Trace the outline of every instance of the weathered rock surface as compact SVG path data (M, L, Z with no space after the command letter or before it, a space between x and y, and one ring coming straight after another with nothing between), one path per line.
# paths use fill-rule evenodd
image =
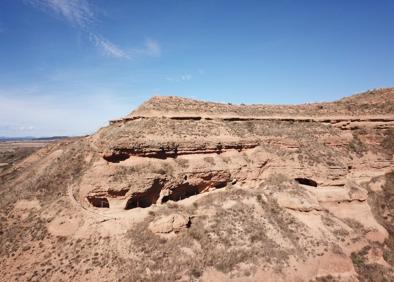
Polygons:
M190 217L181 215L179 214L175 214L167 216L166 216L154 221L149 224L149 229L153 232L155 233L168 234L173 232L176 233L180 232L183 229L188 228L191 222L190 221Z
M92 281L102 276L104 281L195 281L267 281L305 281L331 278L344 281L393 279L394 254L394 88L374 90L334 102L292 106L232 105L197 101L178 97L154 97L123 119L116 120L92 135L77 139L65 139L42 149L0 173L0 244L1 280L57 281L61 280Z

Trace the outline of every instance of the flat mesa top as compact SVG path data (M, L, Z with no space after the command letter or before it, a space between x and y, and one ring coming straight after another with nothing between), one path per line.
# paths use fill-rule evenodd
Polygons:
M171 96L156 96L151 98L126 117L126 118L141 117L202 117L221 118L242 117L255 118L278 117L313 117L336 116L340 117L349 116L367 117L378 116L394 116L394 88L383 88L381 89L372 90L359 94L355 95L333 102L304 104L298 105L264 105L260 104L246 105L236 105L230 104L200 101L186 98Z

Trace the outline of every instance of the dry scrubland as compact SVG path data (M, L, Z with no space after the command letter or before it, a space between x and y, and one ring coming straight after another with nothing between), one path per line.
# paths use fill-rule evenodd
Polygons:
M49 144L46 142L18 141L5 141L0 143L0 172L6 170L14 164L23 159L37 150Z
M2 281L96 281L98 277L105 281L393 281L394 255L394 89L378 89L335 102L294 106L234 105L201 102L177 97L154 97L123 119L112 121L110 125L87 137L62 140L39 149L25 158L14 157L12 166L6 166L0 174L0 276Z

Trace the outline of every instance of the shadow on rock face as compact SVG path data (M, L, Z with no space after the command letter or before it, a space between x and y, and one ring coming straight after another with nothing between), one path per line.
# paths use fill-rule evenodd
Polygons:
M295 178L294 180L298 183L304 185L316 187L318 186L316 181L312 180L313 179L303 178Z

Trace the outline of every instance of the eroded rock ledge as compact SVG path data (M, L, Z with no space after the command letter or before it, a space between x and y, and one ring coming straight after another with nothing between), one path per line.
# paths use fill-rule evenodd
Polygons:
M394 122L394 115L384 116L364 116L358 117L350 116L334 117L336 116L318 117L299 117L279 116L275 117L269 116L260 116L256 117L250 116L207 116L185 116L179 115L175 116L161 115L156 116L152 115L153 116L135 116L127 117L119 119L111 120L109 125L121 123L125 123L131 121L142 119L155 118L166 118L176 120L189 120L193 121L206 120L229 121L279 121L302 122L317 122L333 124L345 122L363 122L380 123L378 122L389 123Z
M176 158L177 156L199 154L210 154L214 153L219 154L229 150L234 150L241 151L247 149L251 149L259 146L259 143L254 143L225 144L219 143L213 146L199 146L191 147L193 146L186 147L175 144L171 145L156 147L143 146L128 148L116 148L110 152L104 154L103 157L106 161L116 163L127 159L132 156L151 158L163 159L170 158Z
M162 204L168 201L179 201L203 193L226 187L230 183L235 183L231 176L230 172L223 170L213 170L209 171L197 171L181 174L176 177L161 176L157 176L145 179L142 184L146 187L141 191L136 192L131 189L127 188L117 190L107 189L95 189L89 192L86 197L87 202L93 207L98 208L115 208L127 210L135 208L147 208L154 204Z

